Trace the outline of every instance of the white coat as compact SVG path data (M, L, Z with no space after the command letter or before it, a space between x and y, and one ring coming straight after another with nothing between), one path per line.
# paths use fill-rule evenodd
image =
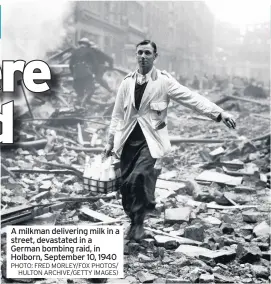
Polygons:
M165 71L160 71L154 67L142 98L139 110L135 109L135 104L134 95L136 79L136 71L130 73L125 77L120 86L117 95L112 115L112 118L109 130L109 141L114 139L114 146L113 151L120 157L124 144L138 121L146 139L152 158L162 158L170 152L171 148L167 126L167 113L168 105L171 99L183 105L199 112L216 121L223 110L215 104L197 93L192 91L178 83L174 78Z

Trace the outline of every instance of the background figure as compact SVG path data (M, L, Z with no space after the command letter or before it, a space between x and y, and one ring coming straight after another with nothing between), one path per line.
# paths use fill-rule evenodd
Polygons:
M194 78L192 84L192 88L198 90L199 90L200 86L200 82L196 75L194 75Z
M202 78L202 88L203 90L207 90L209 88L209 84L208 75L207 76L206 72Z
M113 91L110 87L107 82L103 77L106 70L106 64L108 65L109 69L113 70L113 63L114 65L113 59L101 50L98 47L98 46L94 44L96 43L90 42L90 46L94 54L96 61L97 59L97 64L93 67L96 68L92 71L94 71L96 81L104 88L108 91L110 92L114 92Z
M71 56L69 65L73 78L73 85L74 89L77 94L77 100L81 102L81 106L85 102L86 98L90 98L93 94L95 85L94 84L94 70L96 70L98 64L93 51L90 47L91 43L87 38L82 38L79 42L79 47L73 51Z
M181 85L186 86L187 84L187 79L188 81L187 76L186 74L182 74L184 75L180 75L178 79L178 81Z

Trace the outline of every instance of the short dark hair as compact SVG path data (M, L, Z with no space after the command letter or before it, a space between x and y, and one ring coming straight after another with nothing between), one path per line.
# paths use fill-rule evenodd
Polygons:
M157 53L157 47L155 43L153 41L149 40L144 40L142 41L136 45L136 48L141 45L144 45L151 44L152 48L153 46L154 53Z

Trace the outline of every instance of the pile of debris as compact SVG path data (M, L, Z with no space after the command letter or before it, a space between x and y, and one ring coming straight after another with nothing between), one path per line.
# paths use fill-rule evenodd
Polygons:
M139 243L125 240L125 279L108 280L109 283L265 283L270 277L270 229L269 224L270 198L270 133L262 135L269 126L269 120L253 116L247 116L243 112L234 114L239 117L237 133L231 132L222 133L221 126L213 122L207 122L208 118L191 114L189 109L181 111L172 103L168 125L173 145L172 155L164 159L164 167L156 185L156 211L149 215L145 222L145 226L150 236ZM104 195L94 195L83 188L83 175L86 154L93 157L101 152L105 143L106 133L110 118L103 115L104 109L99 104L90 108L71 107L74 95L70 88L62 84L61 92L57 100L44 102L42 106L36 106L33 110L34 119L21 115L15 145L2 145L1 209L2 227L11 224L81 225L96 224L121 224L128 228L129 221L122 208L120 194L115 192ZM53 283L51 278L41 282L31 279L13 279L13 282L33 282L46 284ZM2 257L6 252L6 243L5 228L2 228ZM250 139L244 137L245 132L253 136L258 138ZM88 283L85 279L79 279L76 283ZM261 112L263 105L254 106ZM104 93L104 100L109 96ZM262 124L256 119L263 119ZM1 274L5 277L4 269Z
M265 141L257 143L246 142L239 144L236 150L221 147L208 154L208 161L203 167L208 169L195 178L198 183L193 181L180 183L160 179L175 176L177 171L166 172L158 181L156 190L159 214L149 219L145 224L149 226L148 230L156 234L153 239L144 240L141 244L127 243L127 254L133 253L141 259L141 264L136 263L136 259L129 256L127 267L128 271L138 270L138 277L141 283L151 281L157 283L265 283L269 276L270 246L269 208L267 197L270 191L270 142ZM150 263L148 272L141 269L145 262ZM207 153L202 153L203 158L207 160ZM210 169L215 167L215 171ZM163 278L167 274L167 279Z
M246 140L242 142L226 143L210 152L202 150L199 154L203 160L199 167L201 173L194 177L196 181L177 181L178 170L166 171L159 177L156 187L156 197L157 203L156 212L146 220L146 229L154 235L138 243L125 241L125 275L128 275L123 283L252 283L265 283L269 277L270 253L270 230L268 216L269 208L267 199L270 191L270 137L266 136L254 142ZM8 150L2 166L2 210L26 203L23 212L33 210L35 206L39 208L39 216L22 219L19 213L15 222L31 224L64 225L68 224L79 225L95 222L99 224L113 224L122 223L127 227L129 223L122 209L121 200L118 194L112 193L105 196L93 196L83 190L82 175L86 152L81 150L72 150L65 144L72 141L78 145L83 130L76 124L73 130L62 133L54 126L47 126L52 130L45 132L40 129L38 133L45 133L47 139L44 144L37 144L13 150L13 158L7 157L11 154ZM88 148L93 150L93 155L100 151L96 143ZM34 139L35 135L21 133L27 139ZM2 251L4 256L5 243L2 242ZM47 167L59 168L52 170ZM98 140L103 136L98 136Z

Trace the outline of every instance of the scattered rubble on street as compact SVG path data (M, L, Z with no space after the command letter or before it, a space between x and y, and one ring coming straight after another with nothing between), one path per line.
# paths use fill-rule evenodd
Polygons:
M257 104L248 99L242 99L238 110L232 109L233 115L237 117L237 131L228 131L224 125L202 119L191 119L192 111L172 103L169 112L168 126L173 146L171 154L163 160L163 169L156 186L157 207L154 213L150 214L145 222L146 229L151 235L140 243L125 241L125 280L108 280L109 283L267 283L270 278L270 121L254 114L268 115L268 108L264 100L257 100ZM120 195L114 192L106 195L93 195L84 189L82 178L86 154L92 157L101 153L105 143L106 132L111 118L103 114L112 95L97 88L96 102L81 108L73 104L75 96L69 78L64 78L57 97L52 97L44 102L34 100L32 104L34 119L30 118L27 112L19 117L20 127L16 132L15 145L2 145L1 211L12 210L20 206L27 210L40 205L44 206L39 216L22 217L18 214L18 222L55 225L106 224L123 224L126 229L129 222L122 209ZM52 280L15 279L13 283L31 283L44 284L57 283ZM1 232L2 244L2 256L5 256L6 240L5 229ZM212 101L222 100L218 92L207 95ZM89 283L83 279L74 279L69 282L63 279L63 283ZM229 99L239 100L230 96L220 104L227 109ZM2 279L4 284L8 280Z

